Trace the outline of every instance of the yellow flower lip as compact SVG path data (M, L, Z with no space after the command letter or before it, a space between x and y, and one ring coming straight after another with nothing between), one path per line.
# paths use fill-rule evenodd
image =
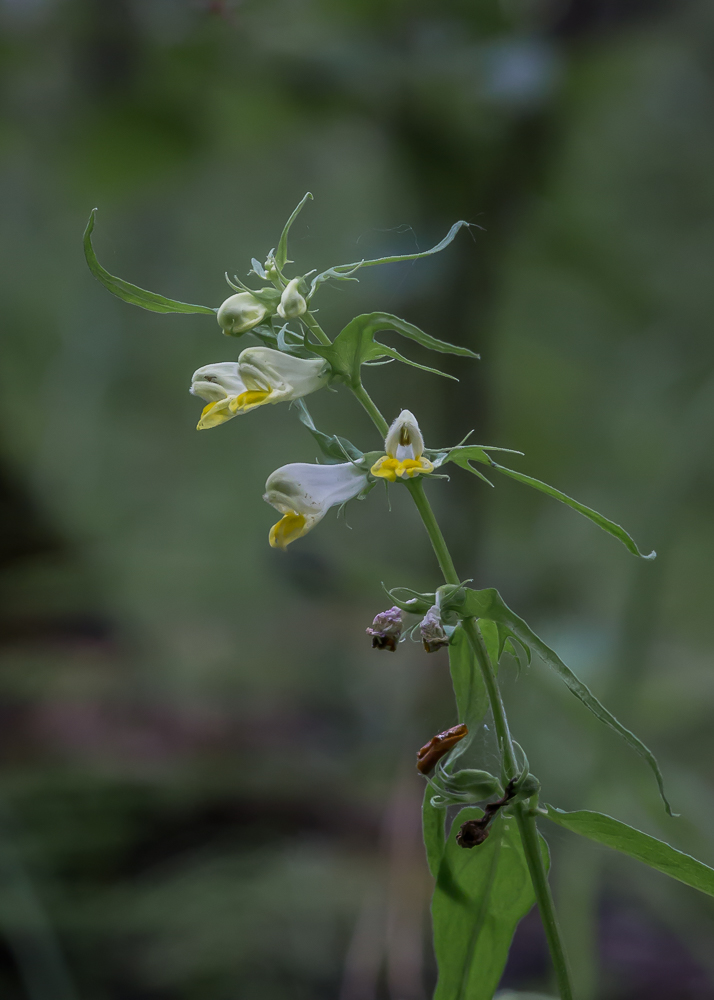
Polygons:
M413 478L418 475L431 473L434 468L433 464L421 455L418 459L408 459L400 460L385 454L370 468L370 474L378 478L383 478L394 483L399 478Z
M271 547L279 548L285 551L288 545L295 540L303 536L310 529L306 529L307 519L304 515L292 511L285 514L280 521L275 524L271 529L269 535L269 542Z

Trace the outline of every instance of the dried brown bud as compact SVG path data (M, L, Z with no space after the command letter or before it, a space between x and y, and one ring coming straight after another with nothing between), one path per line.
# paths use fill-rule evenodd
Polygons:
M470 849L483 843L489 835L489 831L486 823L484 823L485 816L483 820L471 820L464 823L460 829L456 836L456 841L460 847Z
M402 631L402 612L397 606L380 613L374 619L372 625L366 629L366 633L372 637L372 647L378 649L386 649L390 651L396 651L398 642Z
M434 652L443 647L449 645L449 639L445 632L441 622L440 610L437 605L433 605L429 610L420 624L420 632L425 650L430 653Z
M436 735L424 746L417 752L417 768L420 773L427 774L445 754L449 752L456 744L468 734L468 729L466 725L460 724L446 731Z

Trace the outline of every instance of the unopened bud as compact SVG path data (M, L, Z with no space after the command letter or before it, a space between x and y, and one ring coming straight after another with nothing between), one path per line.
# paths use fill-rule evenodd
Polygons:
M421 774L426 774L433 769L437 762L468 734L468 727L462 723L436 735L417 752L417 769Z
M434 652L443 647L449 645L449 639L445 632L441 622L440 610L437 605L433 605L429 610L420 624L420 632L425 650L430 653Z
M295 278L290 281L283 291L277 311L280 316L284 319L290 319L295 318L305 313L307 308L307 304L305 299L300 293L299 288L300 278Z
M267 314L269 309L248 292L241 292L231 296L222 303L217 314L217 321L226 334L239 335L248 331L260 324Z
M468 795L475 802L482 801L496 794L503 795L503 790L497 778L484 770L472 769L463 769L448 776L448 790Z
M372 637L372 647L378 649L386 649L390 651L396 651L398 642L402 631L402 614L400 609L395 606L388 610L380 613L374 618L372 625L366 629L366 633Z

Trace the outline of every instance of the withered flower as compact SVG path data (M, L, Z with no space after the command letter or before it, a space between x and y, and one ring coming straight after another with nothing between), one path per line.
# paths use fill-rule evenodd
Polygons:
M445 646L449 646L449 638L444 630L441 620L440 611L437 605L433 605L429 610L421 622L419 627L422 640L425 650L429 653L434 652Z
M377 615L374 619L371 627L366 628L366 633L372 637L372 647L378 649L385 649L391 651L396 651L398 642L402 631L402 611L396 606Z
M461 740L469 733L466 724L459 724L435 736L417 752L417 770L423 774L427 774L445 754L446 754Z

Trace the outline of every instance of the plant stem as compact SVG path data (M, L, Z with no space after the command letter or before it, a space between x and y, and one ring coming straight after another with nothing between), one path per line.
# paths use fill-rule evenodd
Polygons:
M513 807L532 883L548 944L562 1000L573 1000L570 977L540 843L535 818L526 803L520 802ZM507 782L518 773L518 764L497 679L475 617L462 619L462 626L479 665L488 695L502 757L503 777ZM445 580L448 584L458 584L460 580L447 545L425 492L423 482L419 477L405 481L424 524ZM386 435L389 425L360 382L357 387L352 386L353 392L382 434Z
M379 431L382 437L386 437L389 427L388 423L361 383L351 386L353 393L366 411Z
M321 344L325 346L330 346L332 342L320 325L315 319L311 312L308 309L301 317L302 321L314 335Z

